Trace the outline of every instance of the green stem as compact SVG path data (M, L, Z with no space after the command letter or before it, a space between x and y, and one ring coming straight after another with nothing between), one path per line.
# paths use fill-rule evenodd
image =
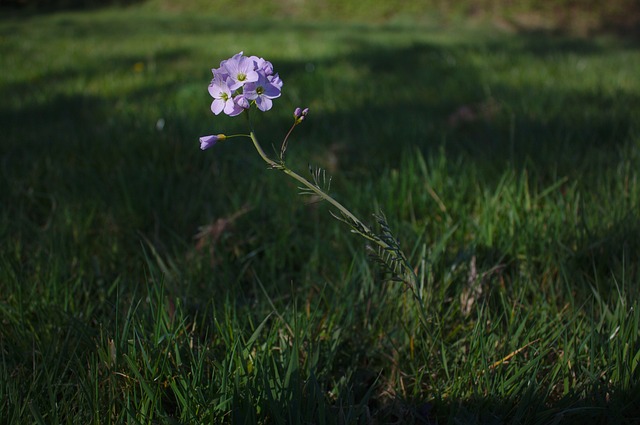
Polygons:
M303 177L298 174L284 165L284 163L279 163L272 160L265 154L258 141L253 131L249 134L257 151L262 158L271 168L280 170L300 183L324 200L328 202L340 211L343 215L354 223L363 230L362 236L374 242L384 249L392 248L387 243L381 240L371 237L374 233L363 223L345 207L329 195Z
M363 223L345 207L318 187L286 166L283 159L279 162L274 161L267 156L260 145L253 131L249 135L257 151L263 160L268 164L270 168L279 170L293 178L312 192L338 209L345 219L344 221L352 227L353 231L381 247L384 251L393 252L393 247L377 236ZM405 270L406 275L410 280L408 284L415 297L418 301L420 305L421 318L426 326L427 321L422 296L417 285L417 277L411 267L403 261L402 266Z

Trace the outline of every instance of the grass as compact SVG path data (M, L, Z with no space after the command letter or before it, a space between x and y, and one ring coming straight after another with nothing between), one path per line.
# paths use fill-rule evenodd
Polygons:
M265 21L225 21L216 16L158 13L143 8L17 16L0 20L0 188L0 417L7 423L527 423L637 423L639 419L640 163L640 53L632 41L610 37L566 38L537 34L503 34L489 29L394 23L382 25ZM240 50L270 59L285 82L283 96L256 124L261 141L278 145L296 106L309 106L312 113L291 139L288 154L292 167L304 171L310 162L329 169L334 195L366 220L382 209L418 272L426 303L425 312L368 257L364 244L330 216L327 206L296 198L296 185L264 167L249 141L230 141L202 154L196 139L203 134L244 131L242 120L211 116L206 88L212 66Z

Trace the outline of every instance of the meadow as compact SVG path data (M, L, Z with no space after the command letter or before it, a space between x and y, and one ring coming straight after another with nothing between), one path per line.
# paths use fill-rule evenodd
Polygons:
M0 24L0 422L11 424L123 423L354 424L412 423L425 424L634 424L640 420L640 51L635 40L607 34L579 37L535 31L502 31L487 25L401 19L375 23L247 18L189 11L178 14L143 6L88 11L2 14ZM255 129L265 147L278 149L298 106L311 108L308 118L292 134L286 159L299 173L318 165L331 177L331 194L373 227L382 212L417 274L424 306L371 257L367 244L331 215L332 207L298 194L297 184L264 164L248 140L230 139L204 152L199 150L199 135L247 132L244 119L212 115L207 89L214 66L239 51L269 59L285 84L272 110L256 116Z

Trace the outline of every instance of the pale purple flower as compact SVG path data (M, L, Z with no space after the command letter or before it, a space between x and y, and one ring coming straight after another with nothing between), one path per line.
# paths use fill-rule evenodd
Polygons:
M223 69L228 75L229 88L232 90L238 89L248 83L257 81L259 76L256 70L254 61L243 55L243 51L224 62Z
M280 88L272 83L264 74L260 74L259 79L255 82L247 83L244 87L244 95L246 99L255 101L257 107L262 111L266 111L272 108L272 99L279 97L281 94Z
M225 61L222 61L219 68L215 68L211 70L214 78L219 78L226 81L228 77L228 74L224 66Z
M255 69L258 71L263 71L265 75L269 76L273 74L273 66L271 62L267 61L263 58L261 58L256 56L252 56L249 58L253 61L255 65Z
M248 99L242 94L241 94L234 97L234 102L242 109L249 109L250 105L250 103Z
M217 115L224 111L224 113L231 116L238 115L242 110L234 101L231 90L227 82L219 76L215 76L208 88L209 93L214 99L211 105L211 109L214 114Z

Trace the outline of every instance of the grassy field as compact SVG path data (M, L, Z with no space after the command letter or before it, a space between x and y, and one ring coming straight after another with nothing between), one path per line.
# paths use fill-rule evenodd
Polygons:
M156 12L144 5L132 9L2 16L0 23L0 422L16 424L117 423L234 423L613 424L640 423L640 51L633 41L607 36L588 38L554 37L540 33L505 33L478 26L401 21L376 24L226 19L216 14ZM364 220L375 225L373 214L382 211L418 274L424 306L369 258L366 244L330 215L331 207L297 195L297 185L263 163L248 140L233 139L201 153L197 138L204 134L247 132L244 119L211 115L207 85L218 62L241 50L270 59L285 85L272 110L257 117L256 131L266 147L279 146L297 106L310 106L310 116L292 135L287 157L292 167L304 173L309 164L324 167L332 177L332 194Z

